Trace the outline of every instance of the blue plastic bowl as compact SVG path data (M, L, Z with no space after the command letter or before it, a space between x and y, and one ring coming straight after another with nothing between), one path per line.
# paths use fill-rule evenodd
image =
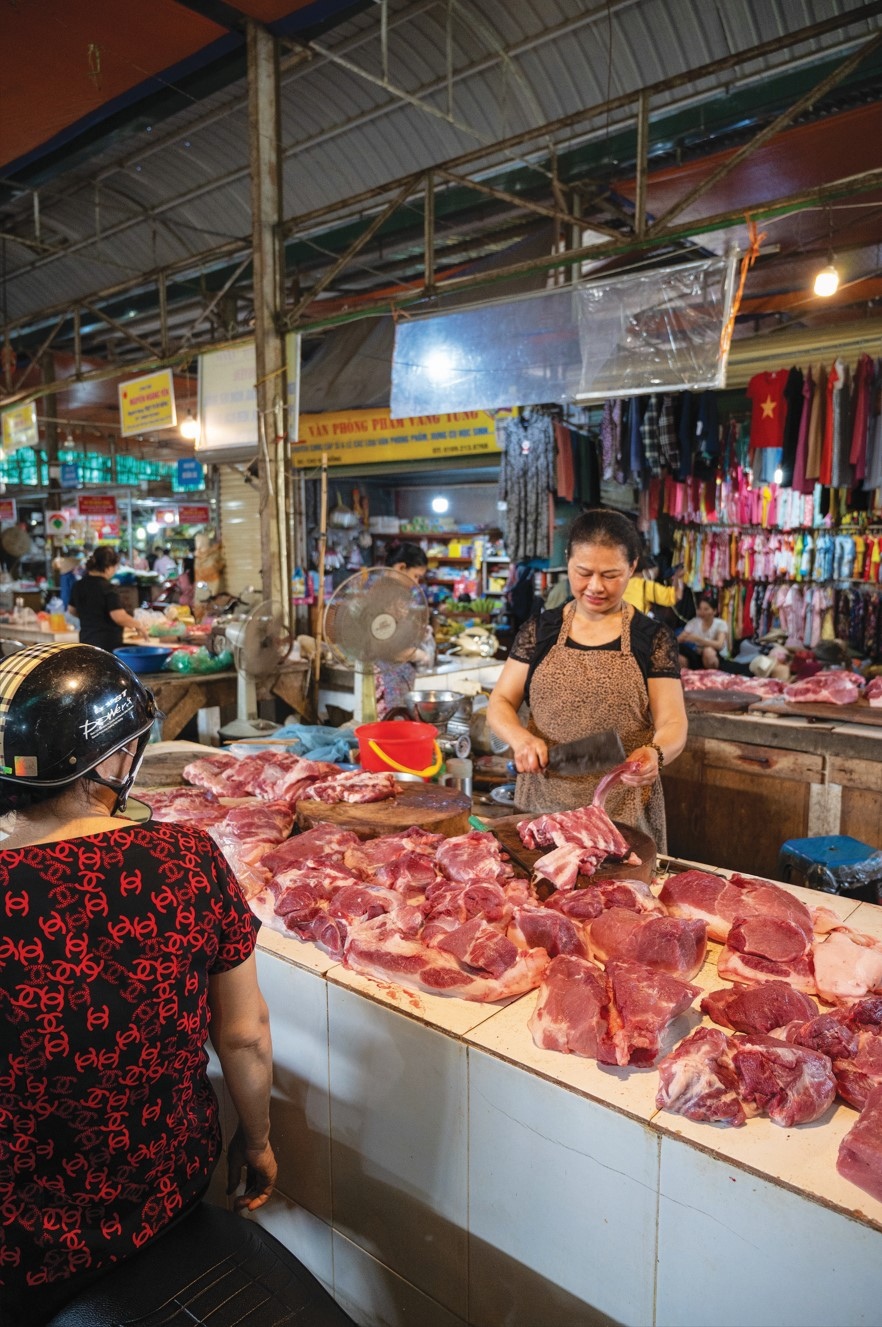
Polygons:
M123 646L115 649L113 653L134 672L138 674L154 673L162 670L167 660L173 652L173 648L157 646Z

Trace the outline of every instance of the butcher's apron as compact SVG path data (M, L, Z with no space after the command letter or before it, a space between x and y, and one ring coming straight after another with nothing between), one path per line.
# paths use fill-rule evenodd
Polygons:
M613 727L620 735L627 754L653 740L654 730L646 681L631 648L630 632L634 609L623 603L620 649L568 647L566 643L575 610L574 603L565 608L558 638L531 678L529 730L543 739L550 749L560 743L575 740ZM548 774L518 774L514 801L518 809L538 813L581 807L590 803L601 775L564 776ZM662 786L658 779L649 788L614 784L606 799L606 812L613 818L651 835L659 852L666 852L666 829Z

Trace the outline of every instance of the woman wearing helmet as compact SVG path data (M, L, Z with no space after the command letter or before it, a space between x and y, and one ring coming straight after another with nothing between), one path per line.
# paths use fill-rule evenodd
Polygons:
M153 1240L202 1198L221 1149L217 1103L206 1074L208 1025L240 1123L228 1147L230 1193L247 1174L237 1207L253 1210L268 1200L277 1170L268 1135L272 1056L267 1011L255 977L255 921L223 859L206 834L172 824L137 825L121 816L157 711L150 693L119 659L90 645L51 645L19 651L0 662L0 811L10 832L0 843L0 887L5 913L0 939L0 1322L10 1325L41 1323L105 1270Z

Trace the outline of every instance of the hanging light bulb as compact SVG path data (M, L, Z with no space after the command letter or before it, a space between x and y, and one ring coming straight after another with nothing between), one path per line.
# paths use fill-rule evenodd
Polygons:
M200 430L198 421L194 416L192 410L188 409L187 416L180 426L180 434L186 439L194 441L199 437Z
M828 264L815 275L813 288L814 294L820 297L829 297L836 293L840 282L839 274L834 262L832 252L828 256Z

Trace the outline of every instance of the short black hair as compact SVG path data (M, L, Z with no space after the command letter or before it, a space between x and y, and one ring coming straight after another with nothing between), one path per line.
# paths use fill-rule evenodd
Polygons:
M399 545L390 547L387 553L387 566L393 566L402 562L406 568L421 567L426 567L428 563L427 553L418 545L410 542L404 542Z
M640 537L632 521L622 513L611 509L597 508L584 512L574 520L568 532L566 548L567 559L571 558L575 546L594 543L620 548L624 552L628 563L638 562L643 551Z

